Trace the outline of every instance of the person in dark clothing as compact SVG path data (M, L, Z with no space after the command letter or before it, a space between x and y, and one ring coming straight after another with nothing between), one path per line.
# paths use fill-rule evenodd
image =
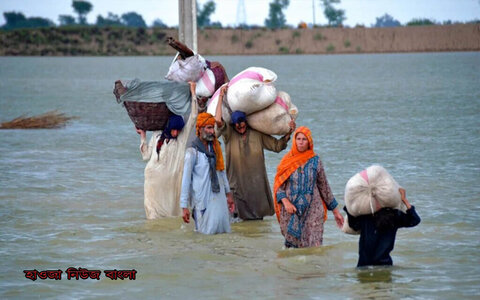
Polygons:
M345 206L344 209L347 213L349 226L356 231L360 231L359 248L359 258L357 267L376 265L392 265L393 263L390 254L394 247L396 233L399 228L406 227L413 227L419 224L421 220L415 210L415 207L410 204L406 197L406 193L404 189L400 188L401 199L407 208L406 214L397 209L387 208L382 208L372 215L364 215L356 217L351 216Z

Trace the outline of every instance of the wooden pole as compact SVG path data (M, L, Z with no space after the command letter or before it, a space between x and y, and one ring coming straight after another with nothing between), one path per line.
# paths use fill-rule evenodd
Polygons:
M196 4L196 0L178 0L179 6L179 41L181 42L191 49L197 54L197 35Z

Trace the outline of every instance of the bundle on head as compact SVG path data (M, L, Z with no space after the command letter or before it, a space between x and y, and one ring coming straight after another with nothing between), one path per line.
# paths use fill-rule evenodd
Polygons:
M400 186L395 180L387 171L386 169L378 165L373 165L351 177L345 186L345 204L349 213L353 216L372 214L381 208L388 207L398 209L405 211L406 208L402 201L399 191Z

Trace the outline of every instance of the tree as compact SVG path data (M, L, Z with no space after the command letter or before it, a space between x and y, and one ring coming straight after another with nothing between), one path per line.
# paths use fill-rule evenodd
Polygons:
M273 0L269 5L269 18L265 19L264 23L267 28L269 28L273 29L278 28L285 27L286 23L285 14L284 16L283 10L289 6L289 0Z
M383 16L376 18L376 22L374 26L375 27L397 27L401 26L401 23L388 14L383 15Z
M124 25L126 25L128 27L138 27L145 28L147 27L145 22L142 16L135 12L130 12L122 14L121 18Z
M92 10L93 6L90 2L79 0L73 0L72 5L72 6L74 10L78 15L78 23L83 25L87 24L86 19L86 15Z
M340 0L321 0L321 4L324 8L324 14L328 21L328 25L336 27L341 26L346 19L345 15L345 11L341 9L335 9L332 4L336 4L340 3Z
M75 24L75 18L73 16L67 15L59 15L59 20L60 26L64 26L73 25Z
M210 25L211 24L210 17L215 11L216 7L216 5L214 1L211 0L204 4L203 8L201 8L197 1L197 26L201 28L203 28Z
M55 25L51 20L39 17L35 17L27 18L22 13L10 12L4 12L4 17L7 23L2 27L5 29L29 28L40 27L51 27Z
M123 26L123 25L119 16L110 12L109 12L107 17L105 18L104 18L100 15L97 16L97 18L96 25L101 27L104 26Z
M18 28L20 26L26 21L26 17L22 14L24 13L8 12L4 12L3 14L6 21L6 23L3 27L3 28L8 29Z

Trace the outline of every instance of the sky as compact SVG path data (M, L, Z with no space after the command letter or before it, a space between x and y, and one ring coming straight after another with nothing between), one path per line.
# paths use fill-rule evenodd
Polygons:
M357 25L363 25L368 27L375 23L377 18L387 13L404 25L413 19L427 18L441 23L448 20L464 22L480 19L480 0L342 0L335 7L345 10L346 20L343 25L353 27ZM95 23L98 15L107 16L109 12L119 16L128 12L135 12L141 15L149 27L155 19L159 19L169 26L178 26L178 0L87 0L93 5L93 9L87 16L87 22L91 24ZM218 21L224 26L233 26L244 22L250 25L264 25L264 20L268 17L270 0L214 0L216 4L216 11L211 17L212 22ZM0 26L5 24L3 12L21 12L27 17L40 17L49 19L58 24L58 15L76 15L71 5L73 0L0 0ZM309 24L325 25L327 21L323 14L323 10L320 4L321 0L290 0L290 4L284 12L288 24L295 26L302 22ZM238 2L243 2L245 10L245 16L243 19L241 13L237 13ZM199 6L203 6L208 0L198 0Z

